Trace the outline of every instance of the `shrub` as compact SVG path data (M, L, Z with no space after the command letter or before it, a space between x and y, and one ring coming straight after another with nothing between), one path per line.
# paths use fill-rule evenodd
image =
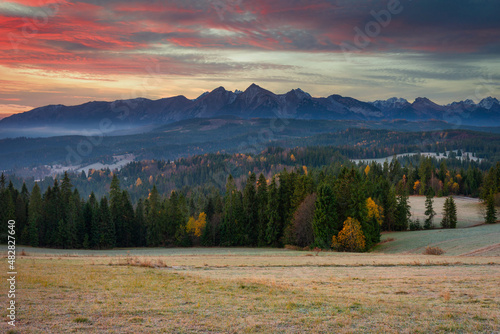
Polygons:
M303 248L298 246L292 245L285 245L284 248L288 250L301 251L303 250Z
M445 253L441 248L436 246L434 247L429 246L425 248L424 254L429 255L441 255Z

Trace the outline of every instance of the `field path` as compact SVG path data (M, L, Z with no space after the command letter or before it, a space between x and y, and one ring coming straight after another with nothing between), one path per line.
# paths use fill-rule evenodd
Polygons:
M477 249L473 251L466 253L460 255L462 256L500 256L500 243L497 244Z

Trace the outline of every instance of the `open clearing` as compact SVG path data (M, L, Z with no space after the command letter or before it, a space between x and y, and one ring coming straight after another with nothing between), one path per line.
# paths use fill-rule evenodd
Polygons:
M382 241L388 241L376 247L375 252L394 254L398 253L407 254L421 254L427 246L439 247L445 251L447 255L471 255L494 256L500 256L500 224L484 225L467 228L425 230L421 231L384 233L382 236Z
M211 248L114 250L110 251L56 251L24 247L28 256L18 256L18 289L16 298L19 320L17 330L21 333L304 333L440 333L451 332L474 333L500 331L500 256L436 256L417 254L360 254L325 252L320 253L272 249ZM7 305L7 296L4 292L0 296L0 305ZM3 321L0 330L5 333L9 327ZM5 320L6 310L2 311Z
M457 219L458 217L457 227L467 227L479 224L484 223L484 217L485 211L484 206L477 198L463 197L457 196L453 198L457 207ZM426 218L425 213L425 204L426 196L410 196L409 203L411 207L412 219L419 219L422 226L424 223ZM443 208L446 197L435 197L433 205L434 210L437 214L434 218L434 227L440 227L440 223L442 219Z

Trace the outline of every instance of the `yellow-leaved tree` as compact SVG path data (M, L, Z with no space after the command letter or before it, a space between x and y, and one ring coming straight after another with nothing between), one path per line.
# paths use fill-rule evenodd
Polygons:
M365 249L365 237L361 228L361 225L359 221L350 217L344 222L343 229L339 232L338 236L333 236L332 241L332 248L333 248L339 251L345 251L360 252Z
M203 212L201 212L198 217L198 219L193 218L195 217L190 217L186 226L186 228L187 232L195 236L196 237L201 237L203 231L206 225L206 214Z
M382 225L383 219L383 208L375 203L375 202L371 197L367 199L366 204L368 211L368 221L372 220L372 218L376 218L374 219L380 224L378 225Z
M367 165L364 171L365 175L368 175L370 171L370 167L371 166Z

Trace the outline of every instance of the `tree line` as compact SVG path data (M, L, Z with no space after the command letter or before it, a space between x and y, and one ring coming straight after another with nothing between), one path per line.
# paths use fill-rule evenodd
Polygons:
M199 155L172 161L143 160L130 163L119 171L112 171L108 169L84 171L77 173L69 173L72 183L79 191L82 197L88 198L92 192L99 198L108 194L110 182L114 175L118 176L122 189L128 191L131 200L135 207L139 199L147 197L154 184L161 194L168 194L173 190L186 194L196 188L208 195L214 188L220 191L224 191L227 177L230 173L234 177L237 187L241 189L246 182L249 170L257 175L262 174L268 179L286 169L290 171L302 169L306 165L311 174L318 174L323 167L337 171L342 167L365 169L366 163L356 165L341 153L342 148L330 146L302 147L291 148L269 147L258 154L235 153L237 154L215 153ZM488 161L456 160L451 153L444 158L441 153L440 160L420 155L389 160L381 166L394 186L406 174L408 193L424 195L428 187L432 187L437 196L460 195L479 197L485 173L493 165ZM24 182L30 190L36 181L43 193L49 186L53 186L54 178L48 177L37 181L33 178L23 178L10 175L9 178L17 189L21 189ZM312 176L319 182L317 175Z
M67 173L42 192L36 182L30 193L25 183L18 191L2 174L0 181L0 217L5 224L9 219L16 219L19 244L46 247L104 249L119 247L195 246L265 246L280 247L287 245L366 251L379 242L381 231L403 231L434 227L433 197L438 189L444 195L445 184L451 185L446 191L453 192L453 183L467 183L468 176L457 178L461 171L429 167L423 161L418 169L409 169L394 161L386 165L373 164L356 167L346 167L335 163L321 168L285 170L268 177L250 172L240 186L233 176L229 174L223 192L215 188L192 188L181 191L160 192L155 184L151 187L148 195L134 203L126 189L122 189L117 174L112 175L107 195L99 197L92 193L87 197L82 197ZM496 222L495 200L500 192L500 163L484 175L477 176L480 186L478 190L487 205L486 223ZM408 195L417 191L416 182L420 182L418 190L426 195L426 220L424 225L411 220ZM455 228L457 220L454 199L450 197L446 200L441 228Z

